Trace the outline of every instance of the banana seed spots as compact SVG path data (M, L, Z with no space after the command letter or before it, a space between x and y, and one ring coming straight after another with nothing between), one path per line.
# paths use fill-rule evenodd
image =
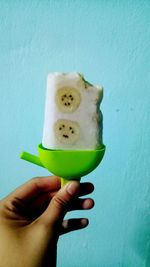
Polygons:
M66 125L61 125L63 126L59 127L59 130L62 130L65 126Z
M74 121L66 120L58 120L55 124L54 128L56 137L59 141L60 142L66 144L72 144L76 142L79 138L80 127L78 123Z
M56 101L57 107L58 107L60 111L70 113L76 110L80 104L81 100L81 96L79 90L75 88L65 87L58 89L56 95Z
M61 97L63 98L61 98L63 103L62 104L66 106L70 106L72 101L75 99L72 97L74 96L65 94Z
M73 128L71 127L68 128L70 129L72 134L76 133L75 132Z

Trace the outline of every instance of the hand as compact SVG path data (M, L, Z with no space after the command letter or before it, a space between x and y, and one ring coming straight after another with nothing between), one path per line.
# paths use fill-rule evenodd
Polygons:
M89 209L94 206L94 202L91 198L82 199L78 197L83 196L92 192L94 188L91 183L70 182L61 189L60 188L60 179L57 177L52 176L52 177L33 178L28 182L17 189L5 198L0 201L0 259L1 267L52 267L56 266L57 241L60 235L75 230L85 228L88 224L88 220L83 218L64 220L64 217L68 211L77 210Z

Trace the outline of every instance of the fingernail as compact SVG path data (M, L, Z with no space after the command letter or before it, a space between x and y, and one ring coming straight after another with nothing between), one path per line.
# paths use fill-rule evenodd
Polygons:
M91 209L94 205L94 201L91 199L85 199L85 201L83 203L83 208L86 209Z
M71 182L68 184L66 189L69 194L73 196L74 195L75 195L79 192L79 188L80 186L79 182L74 181L72 182Z
M89 223L88 219L83 218L82 220L81 218L81 223L82 227L86 227Z

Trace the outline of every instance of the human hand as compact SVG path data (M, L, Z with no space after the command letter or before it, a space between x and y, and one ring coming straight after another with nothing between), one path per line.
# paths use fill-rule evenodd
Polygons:
M68 211L89 209L94 206L94 201L89 198L82 199L78 197L90 194L94 188L91 183L70 182L61 189L60 188L60 178L53 176L49 177L33 178L25 184L18 188L9 195L0 201L0 267L52 267L56 266L57 241L60 235L75 230L85 228L88 224L88 220L83 218L64 220L64 217Z

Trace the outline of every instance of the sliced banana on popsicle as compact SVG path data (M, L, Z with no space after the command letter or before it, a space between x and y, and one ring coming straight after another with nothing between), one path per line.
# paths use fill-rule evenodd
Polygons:
M48 75L45 111L44 126L42 143L43 147L50 149L77 150L84 150L95 149L102 145L102 116L99 107L102 100L103 94L103 88L100 86L95 86L87 82L81 74L74 72L70 73L51 73Z
M56 94L56 103L60 111L64 112L68 112L68 113L72 112L76 110L80 104L81 100L81 95L79 91L75 88L68 87L64 87L59 89L58 90Z
M73 144L79 139L80 133L80 127L78 123L74 121L66 120L57 120L55 124L55 133L57 140L64 144Z

